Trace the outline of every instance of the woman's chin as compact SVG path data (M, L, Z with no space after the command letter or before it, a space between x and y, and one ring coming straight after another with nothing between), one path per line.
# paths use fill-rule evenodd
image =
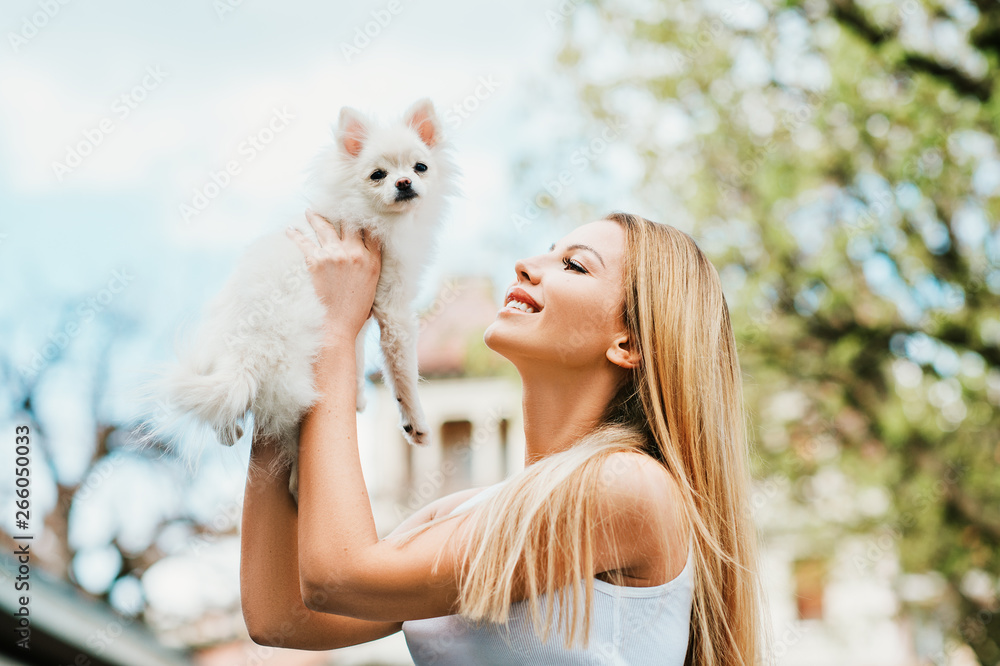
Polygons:
M517 352L518 344L512 331L504 331L505 325L501 322L495 319L485 330L483 336L484 343L488 348L509 360L513 360L512 356L517 356Z
M504 331L502 325L491 331L492 325L484 334L484 342L488 348L500 355L513 365L516 370L523 376L523 371L529 371L533 368L537 368L547 360L547 355L544 350L524 344L523 335L518 337L510 331Z
M483 340L487 348L502 354L502 353L495 345L497 340L496 321L493 321L485 330L483 336Z

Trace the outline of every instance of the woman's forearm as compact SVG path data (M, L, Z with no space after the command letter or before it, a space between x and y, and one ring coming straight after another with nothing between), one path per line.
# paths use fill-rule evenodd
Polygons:
M276 627L286 620L297 621L291 615L308 611L302 603L297 558L297 515L294 503L288 490L289 472L287 467L275 469L276 446L256 441L251 446L250 467L245 488L241 533L241 560L240 564L241 602L244 618L250 634L256 641L265 637L269 644L280 645L289 637L277 635Z
M361 466L357 440L356 415L356 360L354 340L345 334L328 334L315 367L315 382L322 396L302 421L300 433L298 528L299 565L303 596L308 608L321 611L336 607L336 595L349 590L344 586L366 565L365 552L379 541Z
M289 472L287 466L276 472L270 469L275 457L275 448L255 442L251 450L251 465L248 475L243 509L241 555L241 599L244 618L251 637L257 644L307 650L327 650L372 641L400 630L401 622L374 622L313 611L306 607L301 596L297 548L298 516L288 488Z

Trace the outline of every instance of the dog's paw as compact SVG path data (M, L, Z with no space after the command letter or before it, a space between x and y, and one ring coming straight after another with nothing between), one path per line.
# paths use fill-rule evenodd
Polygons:
M220 443L229 447L233 446L243 435L243 429L241 423L236 423L223 426L214 426L213 429Z
M418 422L415 424L405 422L400 425L407 441L412 445L422 446L428 444L430 440L429 431L429 427L424 422Z
M362 389L360 387L357 392L356 403L356 412L363 412L367 404L367 401Z

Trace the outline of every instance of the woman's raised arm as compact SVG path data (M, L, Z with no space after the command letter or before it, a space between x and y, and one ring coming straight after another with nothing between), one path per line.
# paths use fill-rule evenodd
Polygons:
M276 447L255 438L251 450L251 459L245 491L242 520L240 577L242 612L252 641L261 645L309 650L326 650L371 641L401 630L401 622L370 621L318 612L306 608L301 598L298 559L298 517L296 508L288 490L289 469L275 470Z

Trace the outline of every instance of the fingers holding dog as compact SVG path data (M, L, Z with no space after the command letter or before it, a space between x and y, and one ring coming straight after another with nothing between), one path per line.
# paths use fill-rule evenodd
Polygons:
M285 231L287 237L291 239L298 247L304 256L307 266L311 269L315 262L314 252L319 247L304 235L302 231L292 226L288 226Z
M306 209L306 218L316 235L320 245L324 247L333 244L341 239L340 225L335 225L329 220L310 209Z
M368 232L363 227L360 231L360 240L365 249L374 254L381 256L381 247L379 239L377 236Z
M289 228L286 233L297 245L304 256L316 293L326 310L326 329L340 337L353 340L371 313L375 291L381 269L380 245L368 234L363 234L361 229L351 225L344 229L342 239L325 218L309 210L307 218L319 240L318 244L300 229Z

